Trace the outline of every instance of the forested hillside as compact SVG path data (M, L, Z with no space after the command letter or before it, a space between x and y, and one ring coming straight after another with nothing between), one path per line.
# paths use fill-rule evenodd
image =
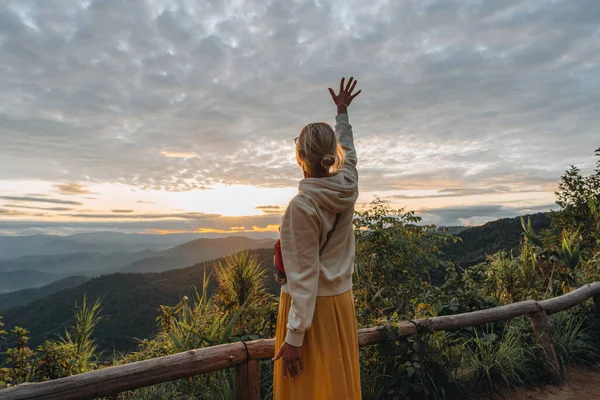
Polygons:
M202 288L204 274L208 275L212 273L214 264L220 260L214 260L197 264L184 268L158 273L117 273L94 278L78 286L49 295L24 306L14 308L2 312L4 322L9 328L17 325L30 330L31 345L35 346L50 338L55 338L57 334L63 334L65 327L73 324L74 304L79 303L86 294L89 302L94 302L98 297L102 299L102 318L97 327L95 335L98 339L99 348L106 351L118 350L125 351L133 349L136 344L135 338L147 338L152 336L156 326L155 319L159 314L159 305L174 305L185 295L190 295L193 286ZM256 250L259 259L263 261L264 268L271 269L272 249ZM216 283L213 279L209 288L209 294L214 290ZM273 283L272 290L275 291L279 288Z
M523 229L519 217L495 220L482 225L463 230L455 235L461 239L460 242L450 244L443 249L445 258L452 260L462 267L471 266L485 261L488 255L492 255L501 250L509 252L512 250L518 250L519 246L523 239ZM551 218L548 212L522 216L526 220L529 218L535 231L539 233L543 230L550 228Z
M36 300L57 292L77 286L88 280L90 278L83 276L71 276L51 283L47 285L37 288L32 288L24 289L0 295L0 312L12 308L26 305Z

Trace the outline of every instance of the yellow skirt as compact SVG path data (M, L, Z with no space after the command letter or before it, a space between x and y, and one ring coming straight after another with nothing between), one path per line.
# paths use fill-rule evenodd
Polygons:
M317 297L314 316L311 328L306 332L303 345L303 361L304 369L293 381L288 375L287 379L283 379L283 359L276 361L274 367L274 391L273 400L361 400L359 353L356 318L352 290L337 296ZM291 297L281 291L276 332L276 354L284 341L287 330L288 315L291 303Z

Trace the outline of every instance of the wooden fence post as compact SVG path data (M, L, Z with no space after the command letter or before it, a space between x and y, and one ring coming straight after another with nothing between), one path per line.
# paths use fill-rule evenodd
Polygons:
M244 363L238 364L235 368L235 384L236 400L260 400L260 367L259 360L250 360Z
M554 383L559 384L563 382L560 366L552 339L552 330L551 323L547 314L546 311L543 310L530 315L535 336L538 342L542 347L544 351L544 369Z

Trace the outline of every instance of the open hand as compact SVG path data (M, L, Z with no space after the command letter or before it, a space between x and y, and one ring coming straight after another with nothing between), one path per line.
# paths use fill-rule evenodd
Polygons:
M302 347L297 347L289 345L287 342L284 342L280 349L278 353L273 359L273 362L283 357L283 369L284 379L287 378L288 371L292 379L293 379L299 375L297 374L303 370L302 355Z
M354 98L360 94L362 90L360 90L354 94L352 94L356 86L357 82L352 76L344 89L345 78L342 78L340 84L340 92L336 95L333 89L329 88L329 91L336 106L349 106Z

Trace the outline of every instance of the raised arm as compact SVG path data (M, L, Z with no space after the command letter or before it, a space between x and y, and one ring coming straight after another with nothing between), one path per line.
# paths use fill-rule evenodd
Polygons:
M352 167L356 167L357 161L356 151L354 146L352 128L349 122L347 111L349 106L354 98L358 96L361 92L361 90L353 94L357 82L352 76L344 87L345 78L341 78L339 93L336 95L332 88L328 89L337 108L336 125L336 132L338 135L340 143L346 154L346 159L344 167L348 167L348 163ZM355 168L351 168L352 172L356 173Z

